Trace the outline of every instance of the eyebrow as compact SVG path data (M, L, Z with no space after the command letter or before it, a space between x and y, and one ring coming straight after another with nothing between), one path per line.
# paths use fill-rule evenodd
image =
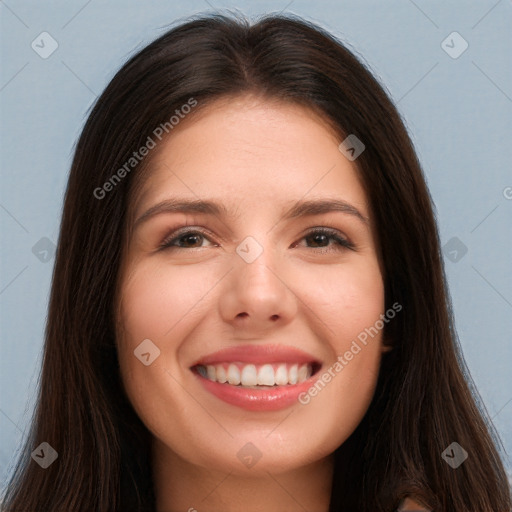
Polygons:
M335 211L341 212L352 216L358 219L365 224L369 224L369 219L362 214L358 209L346 201L338 199L322 199L320 200L316 200L302 201L298 202L285 214L284 218L287 219L305 216L310 216L328 213Z
M234 216L225 206L214 201L204 200L167 199L151 207L138 218L134 223L134 228L155 216L164 213L197 213L218 216ZM311 216L334 212L335 211L344 213L352 216L356 218L366 225L369 225L369 219L362 214L359 210L349 203L343 200L337 199L320 199L296 202L283 216L283 220L301 217Z

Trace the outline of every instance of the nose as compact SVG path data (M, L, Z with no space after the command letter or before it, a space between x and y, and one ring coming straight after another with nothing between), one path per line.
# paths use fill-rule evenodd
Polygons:
M261 336L270 329L283 326L291 322L297 311L297 298L293 290L293 283L284 270L283 265L278 266L276 259L271 255L271 251L265 250L255 261L248 263L235 253L233 257L234 268L229 274L223 285L220 296L219 306L222 319L244 335L257 337Z

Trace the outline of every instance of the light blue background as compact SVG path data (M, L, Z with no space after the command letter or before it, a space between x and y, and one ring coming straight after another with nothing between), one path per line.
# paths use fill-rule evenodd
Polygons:
M2 238L0 288L1 321L0 482L6 479L32 412L39 369L53 259L44 263L33 254L32 248L43 236L57 242L62 201L74 145L90 106L128 56L161 34L174 20L214 9L237 8L248 15L288 10L316 22L335 34L362 56L390 92L408 125L426 174L437 211L442 244L457 236L469 250L457 263L445 259L459 335L467 363L508 452L512 454L512 393L510 376L512 317L511 237L512 207L511 171L512 109L512 2L508 0L452 1L308 1L304 0L248 1L199 0L179 1L25 1L9 0L0 2L1 29L0 130L2 184L0 200L0 218ZM43 59L30 47L33 40L43 31L50 33L60 46L49 58ZM458 59L450 58L440 43L455 30L470 44Z

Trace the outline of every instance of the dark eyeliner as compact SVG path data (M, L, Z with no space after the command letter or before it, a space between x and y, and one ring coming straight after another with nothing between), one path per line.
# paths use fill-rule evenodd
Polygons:
M355 245L351 242L345 238L341 236L337 230L323 227L313 228L305 234L302 238L304 239L312 235L316 235L318 234L327 236L330 240L334 240L339 246L355 251L356 249ZM321 252L329 252L330 245L326 247L322 247L314 248L312 249L317 249ZM321 250L324 249L324 251Z
M197 234L202 236L208 239L207 233L198 228L193 228L187 227L189 228L184 228L173 233L164 239L158 248L159 251L171 248L171 247L175 247L183 249L188 249L185 247L174 246L173 243L183 237L187 235L193 235Z
M158 251L167 249L174 247L184 249L196 249L201 247L194 247L190 248L177 246L172 245L179 239L187 235L200 235L211 242L206 232L198 228L187 227L179 230L166 237L158 247ZM303 235L300 240L303 240L310 236L319 234L327 236L329 240L334 240L339 247L355 251L356 249L355 245L345 238L341 236L337 230L323 227L313 228ZM329 252L332 250L330 245L325 247L308 247L308 248L317 250L319 252ZM293 245L293 247L298 246L298 242Z

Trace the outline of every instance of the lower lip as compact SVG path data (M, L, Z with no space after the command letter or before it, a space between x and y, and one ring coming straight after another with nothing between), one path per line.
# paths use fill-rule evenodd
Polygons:
M274 411L284 409L298 402L298 396L312 386L316 378L313 377L297 385L276 386L273 388L266 388L261 390L226 384L222 384L208 379L194 372L199 379L206 390L225 402L243 409L253 411Z

